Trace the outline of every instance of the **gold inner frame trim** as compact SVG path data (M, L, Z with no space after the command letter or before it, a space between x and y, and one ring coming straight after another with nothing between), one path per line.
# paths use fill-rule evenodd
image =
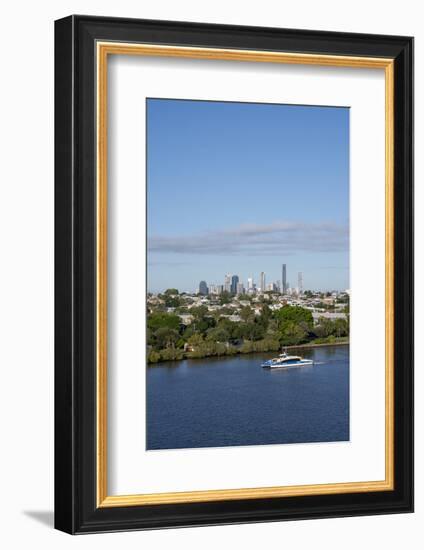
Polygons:
M97 507L113 507L231 500L383 491L394 490L394 182L394 60L389 58L380 58L345 56L191 47L98 41L96 45L97 63L97 208L97 339L96 343L97 377ZM107 187L107 63L109 55L130 55L257 62L360 68L384 69L385 73L385 230L385 299L386 303L385 320L385 480L374 481L231 489L182 492L140 494L109 496L107 490Z

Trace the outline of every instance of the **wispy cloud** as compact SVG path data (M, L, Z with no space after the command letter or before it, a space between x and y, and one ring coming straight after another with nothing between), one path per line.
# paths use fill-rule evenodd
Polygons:
M298 252L344 252L348 250L349 242L349 231L348 226L331 223L312 223L277 221L271 224L260 225L256 224L245 224L219 231L211 231L197 234L168 236L164 235L152 235L148 240L148 247L151 252L160 253L207 255L230 255L265 256L279 254L289 255Z

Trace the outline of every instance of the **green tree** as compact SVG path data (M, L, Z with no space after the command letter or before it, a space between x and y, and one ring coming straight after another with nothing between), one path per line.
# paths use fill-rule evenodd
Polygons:
M282 345L297 345L306 341L308 333L301 325L293 321L286 321L283 326L280 333L280 341Z
M207 316L208 312L208 307L204 305L200 305L202 306L192 307L190 310L190 314L193 315L196 321L201 320L202 320Z
M194 326L192 325L185 326L184 324L183 329L182 336L185 341L189 341L187 340L195 333Z
M153 313L148 316L147 323L148 328L154 331L160 328L167 328L175 330L179 330L180 324L180 320L177 315L165 313L157 312L158 313Z
M208 330L207 333L206 340L211 341L217 342L221 342L225 343L229 341L230 337L229 333L223 328L219 327L215 327Z
M283 328L285 323L289 321L293 322L297 324L302 325L305 330L310 330L313 326L313 318L312 313L310 310L303 308L299 306L292 306L286 305L277 311L276 315L279 325L280 329Z
M230 341L234 342L240 338L239 332L238 331L239 323L233 322L226 318L220 318L217 324L217 328L224 330L228 333Z
M189 345L195 347L200 346L202 345L204 341L202 336L200 334L196 334L196 333L189 337L187 341Z
M349 335L349 324L347 319L342 318L338 318L334 320L329 319L325 318L320 318L319 323L315 328L314 331L317 337L321 338L338 337L345 337Z
M253 341L262 339L265 333L264 327L258 323L250 321L251 322L241 323L239 326L239 335L242 339L249 340Z
M183 351L178 349L168 348L160 351L160 354L161 360L165 361L174 360L179 360L183 359L184 355Z
M203 305L202 306L194 307L190 309L190 314L194 315L194 319L191 325L195 333L200 333L204 335L208 329L215 326L216 322L213 316L209 314L207 306Z
M148 355L147 360L148 358L148 363L156 363L160 361L161 357L160 353L158 351L152 350L148 353Z
M344 312L347 316L350 312L350 302L351 301L347 300L344 310Z
M272 316L272 312L270 308L267 304L265 304L262 306L261 313L261 317L267 320L270 320Z
M167 327L163 327L155 331L155 336L158 348L160 349L169 348L174 348L179 338L179 333L175 330Z
M219 299L220 301L220 305L223 305L227 304L231 302L231 294L227 291L223 291L220 295Z
M338 337L344 337L348 335L349 331L347 320L342 318L339 318L334 321L334 335Z
M272 317L272 312L268 305L264 303L261 310L261 314L256 318L256 322L263 327L264 331L268 330L269 323Z
M165 306L167 307L178 308L181 304L182 303L180 298L177 296L173 296L169 295L164 297Z
M296 345L306 341L309 333L313 328L313 317L310 310L297 306L291 306L287 305L277 311L276 316L280 336L280 340L283 345Z
M196 322L194 326L195 330L203 335L205 335L208 330L212 327L214 327L216 323L214 318L213 317L209 317Z
M154 332L149 328L147 328L146 333L147 346L148 345L153 346L155 345L155 341Z
M241 318L245 323L253 321L255 316L254 311L248 306L243 306L240 312L240 316Z

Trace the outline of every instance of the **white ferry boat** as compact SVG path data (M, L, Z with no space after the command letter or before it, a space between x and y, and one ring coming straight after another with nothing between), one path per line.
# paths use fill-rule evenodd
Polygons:
M261 366L264 368L283 368L298 367L310 365L314 363L312 359L305 359L299 356L294 356L288 355L286 351L285 351L277 357L264 362Z

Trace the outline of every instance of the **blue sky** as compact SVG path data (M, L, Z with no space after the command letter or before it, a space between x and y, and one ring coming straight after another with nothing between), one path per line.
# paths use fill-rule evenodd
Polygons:
M251 275L258 284L260 271L265 271L267 283L281 278L281 264L286 262L288 283L296 287L298 271L303 271L304 288L325 290L349 288L349 108L202 101L147 99L147 177L148 291L157 292L173 286L182 291L195 291L200 280L222 285L225 273L237 274L244 283Z

